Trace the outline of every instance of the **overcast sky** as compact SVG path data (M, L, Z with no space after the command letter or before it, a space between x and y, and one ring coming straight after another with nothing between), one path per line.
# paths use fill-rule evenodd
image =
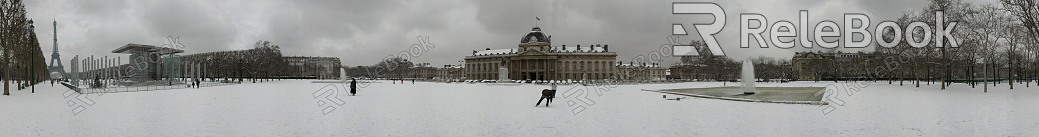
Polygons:
M418 43L418 36L428 36L430 43L437 47L412 60L437 65L456 64L473 50L489 48L515 48L520 40L536 23L535 17L541 18L539 24L545 33L553 36L553 46L568 45L610 44L610 50L619 53L617 60L627 62L639 55L646 55L667 43L672 23L710 22L711 17L678 15L671 15L671 3L690 1L630 0L366 0L314 0L308 1L288 0L90 0L31 0L25 2L30 17L34 19L44 54L49 59L53 44L52 19L57 19L58 43L64 65L74 56L127 56L110 51L128 43L159 45L166 43L166 36L179 36L187 54L251 48L253 43L259 40L267 40L282 46L284 55L299 56L338 56L346 66L370 65L389 55L395 55ZM728 23L718 38L729 57L744 58L755 56L768 56L788 58L796 51L805 49L752 48L738 49L739 13L759 13L767 17L770 23L781 20L797 21L798 10L809 10L810 26L823 20L832 20L841 25L843 13L864 13L871 17L873 26L884 20L893 20L908 10L918 10L928 3L924 0L786 0L772 1L735 0L731 1L716 1L727 13ZM666 58L666 65L677 62L678 58ZM681 41L700 39L690 36L684 36Z

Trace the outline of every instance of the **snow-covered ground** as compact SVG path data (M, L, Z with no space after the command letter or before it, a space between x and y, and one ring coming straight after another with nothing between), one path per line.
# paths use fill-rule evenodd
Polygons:
M358 96L347 96L345 89L339 89L342 106L331 99L311 95L317 91L329 91L340 87L300 80L286 80L272 82L189 89L99 94L91 94L77 98L75 94L64 95L66 89L58 85L41 84L33 94L27 90L13 91L11 96L0 96L0 136L1037 136L1039 132L1039 88L1016 85L1017 89L1009 90L1005 84L990 88L990 93L982 93L980 87L973 89L963 84L955 84L945 91L934 85L921 87L890 85L884 82L861 85L828 82L758 83L759 86L830 86L838 90L827 98L838 100L828 106L739 102L712 99L688 98L678 101L662 99L662 93L648 92L640 89L658 89L723 86L723 83L705 82L661 84L623 85L612 87L587 87L561 84L557 97L550 107L533 107L546 85L514 84L471 84L422 82L402 84L385 81L374 83L360 90ZM324 113L318 102L335 108Z

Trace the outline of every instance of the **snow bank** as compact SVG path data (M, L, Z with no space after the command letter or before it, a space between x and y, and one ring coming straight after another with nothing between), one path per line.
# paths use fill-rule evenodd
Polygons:
M42 84L31 94L28 90L12 91L12 96L0 96L0 136L1024 136L1039 135L1039 92L1035 87L1006 90L1007 86L990 87L989 94L959 83L941 91L936 85L918 88L877 83L856 87L843 83L821 82L802 82L786 83L781 86L832 86L842 89L826 99L836 99L828 105L809 105L744 102L713 99L691 98L678 101L662 99L663 93L649 92L640 89L656 89L718 87L724 83L710 82L631 85L592 87L573 85L558 86L558 96L550 107L534 107L541 90L550 86L523 84L519 85L410 82L403 83L375 82L359 90L357 96L348 96L342 85L314 84L309 81L287 80L281 81L190 89L79 95L67 94L65 87ZM321 96L315 97L315 91L337 91L342 105ZM69 101L85 108L75 115ZM776 83L759 83L759 87L780 86ZM334 107L326 115L323 111L329 106ZM91 100L94 104L86 104L84 100ZM319 107L319 102L324 102L325 107Z

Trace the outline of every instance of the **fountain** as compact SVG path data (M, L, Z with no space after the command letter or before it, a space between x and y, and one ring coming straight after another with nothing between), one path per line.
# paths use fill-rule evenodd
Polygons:
M748 59L743 61L742 70L741 76L743 84L742 83L743 94L748 95L756 94L755 93L755 83L754 70L752 62Z
M312 83L347 83L351 82L351 79L347 78L347 75L344 73L346 73L345 68L340 68L340 76L339 80L318 80L310 82Z
M346 73L345 68L340 68L340 80L344 82L344 83L348 81L347 77L345 73Z
M741 86L736 87L732 86L724 87L688 88L655 90L643 89L643 91L647 91L695 97L719 99L724 100L752 102L782 103L787 104L808 104L825 105L829 103L823 100L822 96L829 96L825 87L787 87L775 86L778 84L771 84L767 87L755 87L756 79L754 75L754 66L749 59L742 62L741 79L742 81Z

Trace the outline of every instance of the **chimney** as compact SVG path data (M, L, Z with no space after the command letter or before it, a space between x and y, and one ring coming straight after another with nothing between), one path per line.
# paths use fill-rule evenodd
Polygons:
M604 50L604 52L609 52L608 48L608 44L603 46Z
M581 49L581 45L578 44L577 46L577 50L580 51Z
M478 51L474 50L472 51L473 55L476 55L477 52Z
M566 45L562 45L562 50L565 51L566 49Z

